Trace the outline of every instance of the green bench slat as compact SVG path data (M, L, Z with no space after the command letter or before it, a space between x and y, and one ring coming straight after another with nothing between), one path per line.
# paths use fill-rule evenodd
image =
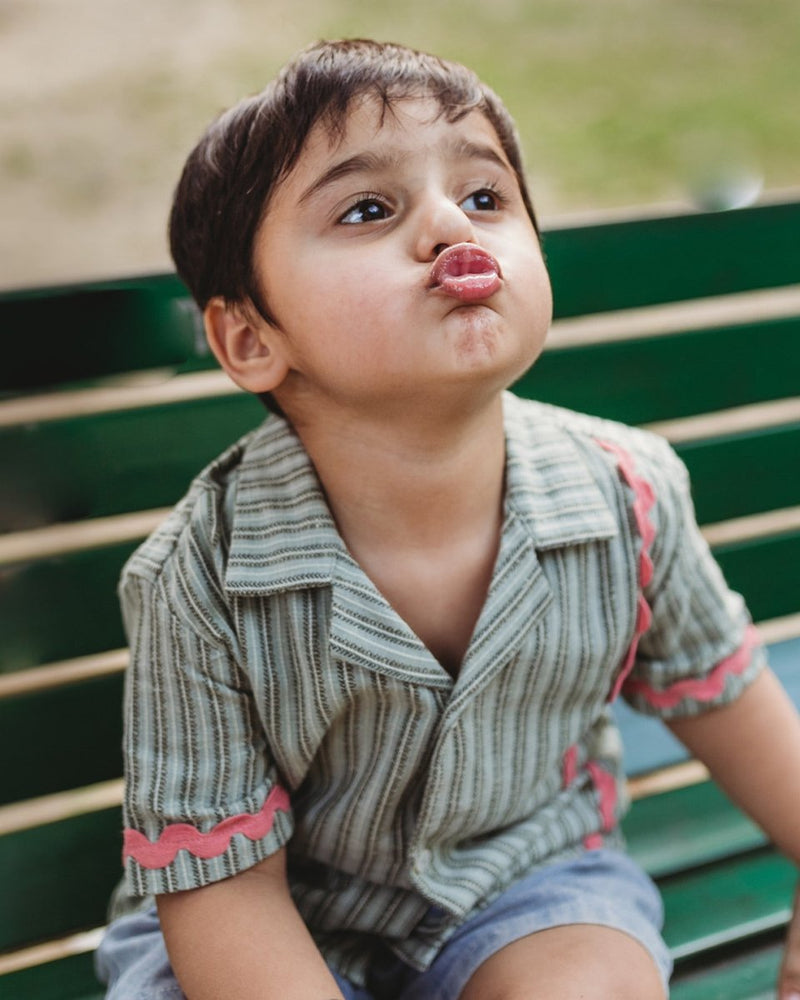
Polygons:
M245 394L66 420L0 430L0 464L16 472L0 484L0 531L20 530L43 524L105 516L171 505L182 496L194 475L236 439L265 419L262 405ZM800 484L796 471L800 447L800 421L789 424L679 444L677 450L689 468L700 523L722 520L800 503ZM741 476L742 468L757 470L757 475Z
M19 565L5 571L0 604L0 632L3 636L1 673L49 662L96 653L123 646L125 642L116 594L116 585L121 567L137 543L128 543L90 550ZM756 621L798 612L800 600L796 585L796 567L800 562L800 531L775 537L722 546L714 550L731 586L743 594Z
M773 1000L775 984L782 954L782 944L774 943L685 976L679 973L671 985L670 1000ZM95 979L92 954L82 954L17 972L0 978L0 995L6 1000L102 1000L104 992Z
M134 542L53 557L4 569L0 592L0 634L3 638L0 672L8 672L39 664L101 652L126 645L116 592L119 574L125 560L136 547Z
M186 290L173 274L112 283L0 295L0 333L14 342L14 351L4 351L0 390L5 391L47 386L147 368L177 367L199 355L209 356L200 334L196 312L190 305Z
M746 855L732 858L667 878L659 883L665 906L665 939L676 959L727 945L740 938L784 926L790 913L797 873L790 862L769 847Z
M106 992L98 983L94 973L93 957L92 953L83 953L22 970L0 977L0 996L5 1000L102 1000Z
M796 395L800 384L800 317L785 317L780 319L705 330L693 330L661 336L546 350L530 371L516 385L514 390L523 395L632 424L678 418ZM763 363L768 354L771 363ZM782 359L779 365L771 359Z
M566 317L800 283L800 202L787 202L712 214L685 215L547 230L543 241L554 290L555 315Z
M714 214L688 215L549 229L543 236L554 288L556 316L570 316L797 283L800 279L798 243L800 204L788 202ZM9 338L22 329L37 336L14 337L18 351L6 353L0 390L55 384L129 370L174 365L206 355L184 287L173 273L122 280L0 294L0 330ZM758 253L742 253L740 247L758 246ZM73 350L79 338L82 350Z
M97 927L105 922L110 895L121 876L121 816L119 808L115 807L8 834L0 838L0 938L0 951Z
M0 700L0 759L15 759L15 767L4 770L0 779L0 804L91 784L116 777L121 773L121 675L117 674ZM666 808L661 797L649 798L638 805L626 822L634 824L634 840L647 868L659 874L673 870L683 856L681 843L662 843L661 830L666 822L673 822L669 810L681 810L681 827L691 831L691 838L704 843L708 807L695 809L695 797L702 799L702 793L688 788L684 793L689 804L683 807L680 795ZM615 707L626 735L626 767L629 774L639 774L684 760L685 752L659 723L645 718L619 704ZM761 841L751 839L756 831L737 811L725 806L726 800L712 789L707 796L719 813L713 827L724 831L724 838L714 850L718 851L727 843L752 846ZM800 696L800 678L788 672L796 661L800 639L770 647L770 658L777 673L795 700ZM674 854L678 862L669 861Z
M0 699L0 760L14 762L14 766L5 768L0 779L0 805L118 778L122 772L121 737L122 674L114 674L76 683Z
M796 613L800 608L800 591L797 584L798 577L797 568L800 563L800 530L778 536L720 546L714 549L714 553L730 586L744 596L753 618L758 621Z
M117 674L0 700L0 760L15 760L15 766L4 770L0 779L0 804L91 784L116 777L121 773L121 674ZM761 842L759 832L712 787L706 793L695 787L682 790L672 799L649 797L638 804L626 821L626 828L636 845L637 856L650 871L662 875L682 865L686 846L682 841L665 841L662 836L664 826L679 822L687 840L697 841L694 857L702 844L705 861L718 857L730 845L749 848ZM625 733L625 757L628 774L640 774L685 760L686 753L659 723L636 714L619 702L615 707ZM800 702L800 638L770 646L769 655L774 669L795 701ZM714 824L706 822L713 807Z
M663 878L689 868L723 859L765 845L765 835L711 782L706 781L664 793L646 797L635 803L623 822L623 829L632 856L653 878Z
M775 986L782 956L783 946L781 941L746 950L739 945L736 956L730 956L705 968L690 972L684 976L679 973L671 985L670 1000L775 1000Z
M697 515L700 523L709 523L800 504L800 422L713 439L680 444L675 448L686 464L690 474Z
M624 826L634 856L660 881L667 915L666 939L680 957L696 953L698 941L705 948L721 946L756 919L760 930L781 924L793 890L793 867L769 849L750 850L764 840L709 783L637 801ZM102 923L109 894L120 874L120 810L113 808L0 837L0 880L5 889L0 900L0 949L12 948L41 938L66 934ZM724 831L716 841L708 834L708 827ZM744 849L749 851L743 859L735 854ZM665 874L678 867L680 874Z
M13 468L16 474L0 484L0 531L19 530L40 525L172 505L183 495L190 480L229 445L264 419L266 413L260 401L244 393L171 405L165 405L0 429L0 460L4 468Z

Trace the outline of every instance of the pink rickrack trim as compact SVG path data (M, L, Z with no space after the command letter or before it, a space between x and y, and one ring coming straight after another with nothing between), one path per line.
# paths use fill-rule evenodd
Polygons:
M656 534L654 525L650 519L650 512L655 502L655 493L650 483L636 472L634 460L628 451L613 443L598 439L598 444L615 456L620 476L634 492L633 512L641 543L638 571L640 591L637 600L637 613L634 635L619 672L612 687L608 700L613 701L617 698L633 667L640 638L649 629L652 619L652 612L643 594L644 589L652 581L653 565L650 552Z
M598 798L598 806L602 832L607 833L614 829L616 821L617 793L617 783L615 777L600 764L596 761L589 761L586 765L595 787ZM584 846L589 850L594 850L603 846L603 838L600 832L587 835L584 839Z
M616 813L618 794L616 778L597 761L587 761L586 767L596 791L602 833L598 831L584 837L584 845L589 851L603 847L603 834L610 832L616 824ZM577 778L578 764L578 746L573 744L565 752L562 764L563 787L567 788Z
M225 852L235 834L242 834L252 841L259 840L271 830L276 812L289 810L289 794L279 786L275 786L268 795L261 810L256 814L243 814L225 819L205 834L188 824L175 824L165 828L154 843L138 831L129 828L124 831L123 861L130 857L146 869L161 869L172 863L180 850L186 850L196 857L206 859L217 857Z
M603 831L608 832L614 828L616 821L617 789L616 777L595 761L588 761L586 767L590 774L598 795L598 805Z
M577 766L578 748L576 744L572 744L565 752L562 763L562 775L563 787L566 788L570 786L577 776Z
M728 675L741 675L751 662L753 650L761 643L756 626L751 625L746 629L742 644L736 651L716 665L706 677L698 679L693 678L682 680L661 691L655 689L639 679L632 678L627 681L625 687L626 693L638 695L652 705L659 708L674 708L684 699L690 698L704 703L722 695Z

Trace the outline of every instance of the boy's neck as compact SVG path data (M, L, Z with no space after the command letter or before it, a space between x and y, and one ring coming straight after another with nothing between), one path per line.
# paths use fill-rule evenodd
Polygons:
M479 529L490 521L494 525L502 505L505 454L502 397L498 397L483 408L449 419L439 414L423 414L421 418L377 420L369 423L346 416L298 426L298 432L315 466L338 527L346 543L355 551L362 547L437 546Z
M332 421L299 431L320 477L337 525L351 554L374 584L443 666L454 676L458 673L488 592L501 537L505 456L502 402L500 397L492 405L459 420L395 420L390 423L365 425L362 421Z

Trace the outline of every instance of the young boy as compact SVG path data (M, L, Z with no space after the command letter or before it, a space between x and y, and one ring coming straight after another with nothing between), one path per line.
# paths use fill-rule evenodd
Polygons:
M657 1000L666 995L669 966L655 887L623 854L617 823L625 807L620 753L608 706L620 691L644 711L658 712L783 849L800 862L800 724L764 663L741 599L728 591L694 524L685 472L664 442L640 431L512 397L504 391L538 357L551 319L550 291L513 125L500 100L465 68L393 45L354 41L319 44L301 54L263 93L238 105L213 124L188 159L170 219L173 257L202 310L210 346L235 383L262 396L276 414L205 470L165 524L135 554L122 576L121 595L132 652L126 699L126 882L97 962L113 997L511 1000L525 997ZM782 998L800 996L800 934L793 928L782 977Z

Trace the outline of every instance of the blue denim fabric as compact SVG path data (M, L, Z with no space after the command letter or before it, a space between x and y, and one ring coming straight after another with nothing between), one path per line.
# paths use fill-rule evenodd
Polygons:
M671 971L671 958L659 932L664 918L661 900L653 883L624 853L603 849L587 852L571 860L542 868L523 878L460 926L446 943L429 969L419 973L390 955L372 967L367 990L356 986L333 972L346 1000L457 1000L468 980L481 964L507 944L543 929L570 924L597 924L623 931L638 940L652 956L666 987ZM109 987L106 1000L184 1000L184 996L172 972L155 909L118 919L108 930L97 954L98 975ZM436 921L443 915L433 907L426 919Z

